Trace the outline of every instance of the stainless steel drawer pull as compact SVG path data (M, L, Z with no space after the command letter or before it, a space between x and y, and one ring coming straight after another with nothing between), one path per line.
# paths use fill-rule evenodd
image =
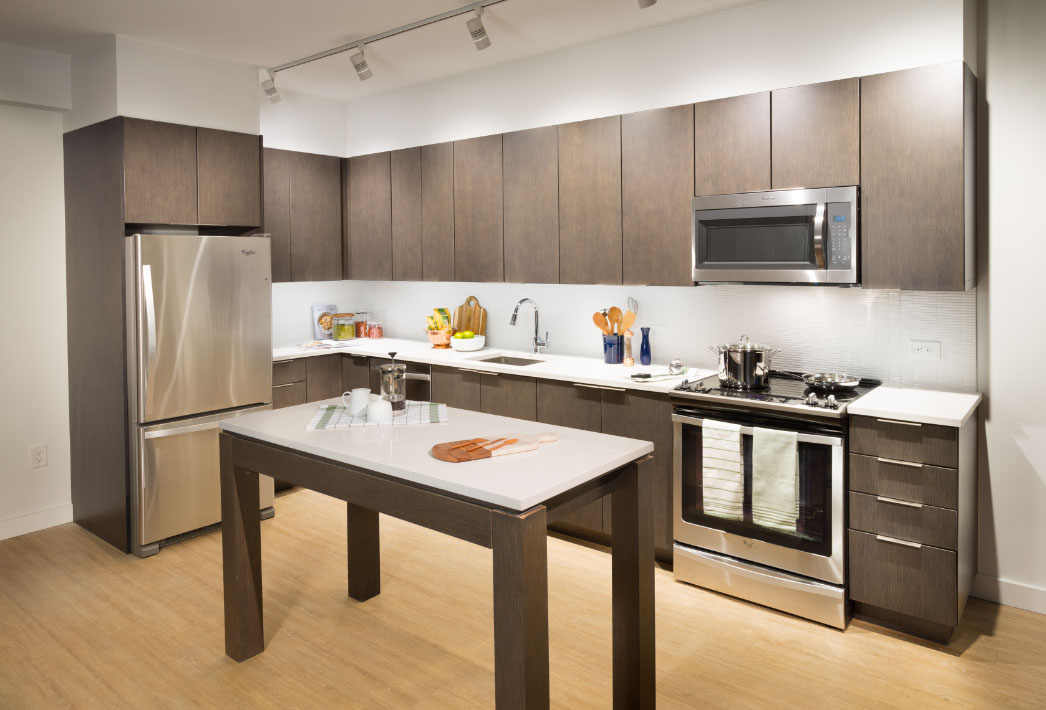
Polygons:
M914 508L922 508L924 504L882 496L877 496L877 500L880 502L894 504Z
M460 368L460 371L465 372L469 372L478 374L483 375L497 376L499 373L487 371L478 370L465 368Z
M885 423L905 425L906 426L921 427L922 423L897 420L878 418L877 421Z
M917 549L921 549L922 544L886 536L880 535L876 535L876 539L879 541L900 545Z
M886 463L910 467L917 468L922 468L924 464L919 463L903 461L894 459L881 457L877 457L877 460L882 463Z
M574 386L579 387L594 389L605 390L609 391L622 392L626 391L626 388L622 388L602 386L582 383L572 383Z
M286 387L290 387L299 384L303 383L299 381L300 382L293 382L277 385L273 385L273 389L276 389Z

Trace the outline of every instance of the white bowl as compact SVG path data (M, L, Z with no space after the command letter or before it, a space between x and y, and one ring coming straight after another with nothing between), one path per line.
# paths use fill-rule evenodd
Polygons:
M459 351L466 352L476 351L482 349L485 345L485 336L477 335L469 339L460 339L451 337L450 342L452 349Z

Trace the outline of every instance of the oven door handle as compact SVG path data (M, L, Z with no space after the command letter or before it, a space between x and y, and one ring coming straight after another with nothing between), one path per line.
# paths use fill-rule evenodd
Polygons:
M801 433L797 433L797 441L803 443L837 446L841 446L843 442L843 438ZM700 427L704 425L705 420L703 419L676 414L672 414L672 421L677 423L690 425ZM754 428L745 426L740 426L740 434L751 435L754 433Z

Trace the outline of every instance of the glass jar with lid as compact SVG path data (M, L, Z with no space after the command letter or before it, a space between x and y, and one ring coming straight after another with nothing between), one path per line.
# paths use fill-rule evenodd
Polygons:
M380 339L384 337L384 327L382 321L371 317L367 324L367 329L368 337L374 339Z
M368 337L367 323L368 323L369 314L366 310L358 309L355 312L354 320L355 326L355 336L358 338L364 338Z
M333 315L332 339L336 341L341 341L350 340L355 338L355 322L353 313L337 313Z

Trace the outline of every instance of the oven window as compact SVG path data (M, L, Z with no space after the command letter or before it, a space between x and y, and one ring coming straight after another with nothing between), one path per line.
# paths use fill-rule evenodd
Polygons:
M752 435L741 435L744 490L742 520L733 520L705 513L703 490L702 428L697 426L682 426L682 498L681 502L682 518L686 522L825 556L831 556L831 510L832 446L798 442L798 517L795 531L767 527L754 522L752 512Z
M814 218L816 209L814 205L705 211L695 213L698 265L719 268L748 268L752 267L778 269L816 268L814 249Z

